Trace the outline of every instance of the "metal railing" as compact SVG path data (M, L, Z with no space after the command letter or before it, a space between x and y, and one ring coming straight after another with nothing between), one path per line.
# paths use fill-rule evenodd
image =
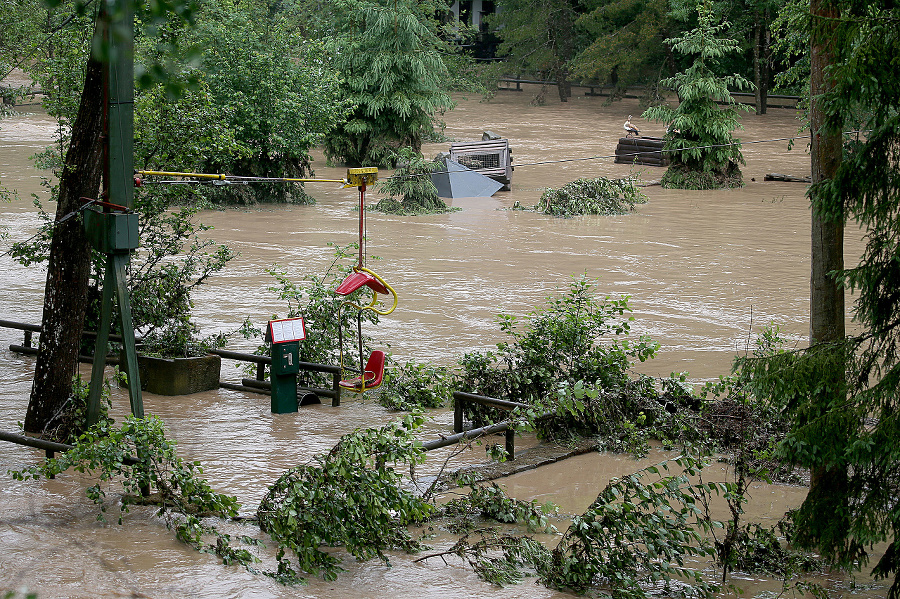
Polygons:
M422 445L427 449L442 447L466 440L501 432L505 432L505 447L508 459L512 460L515 456L514 440L515 436L515 423L512 419L499 423L465 431L463 429L465 404L474 403L500 409L506 411L511 411L517 408L528 408L527 404L474 394L456 391L453 395L454 405L454 435L430 442Z
M41 333L41 326L32 324L0 319L0 327L22 330L24 333L23 345L11 344L9 347L10 351L27 355L37 355L38 349L33 344L33 337L34 333ZM89 355L79 355L79 361L83 363L93 363L93 357ZM119 360L118 356L114 355L109 355L106 359L107 364L118 364ZM93 331L83 331L83 337L90 339L96 338L97 333ZM123 338L119 335L109 334L109 341L121 342ZM141 341L137 337L136 341Z
M214 349L209 351L226 359L256 363L256 379L243 378L241 384L221 382L219 387L267 395L271 395L271 382L265 379L265 372L266 366L271 364L271 356L266 356L218 349ZM312 393L318 396L328 397L332 399L332 406L336 407L340 405L341 397L341 388L340 384L341 370L340 366L304 362L300 361L298 365L301 371L328 373L332 375L332 385L331 389L315 387L298 387L298 394L302 392Z
M642 98L646 88L641 85L633 85L622 88L610 85L595 84L580 82L571 82L570 86L574 88L587 88L583 95L590 96L608 96L617 91L623 98L637 99ZM499 87L500 90L517 91L523 91L521 85L526 84L552 86L558 85L557 81L547 80L526 79L515 77L503 77L498 79L498 83L506 83L507 87ZM799 96L778 94L767 94L766 107L771 108L796 108L798 102L803 98ZM755 104L755 94L744 92L730 92L730 95L736 99L743 98L752 100L744 103ZM514 89L509 84L516 84ZM783 101L778 104L772 101ZM628 90L633 90L633 93L628 93Z

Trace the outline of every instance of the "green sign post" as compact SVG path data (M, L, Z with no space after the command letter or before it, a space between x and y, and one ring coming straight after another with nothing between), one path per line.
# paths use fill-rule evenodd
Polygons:
M271 343L271 358L270 371L271 393L271 412L276 414L298 412L297 383L297 375L300 369L299 350L299 341L305 339L305 324L302 318L269 321L265 339Z

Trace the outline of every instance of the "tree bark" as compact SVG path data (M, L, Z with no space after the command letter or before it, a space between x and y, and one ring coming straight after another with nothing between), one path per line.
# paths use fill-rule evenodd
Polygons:
M816 197L812 195L811 297L810 343L825 343L843 340L845 333L845 295L843 286L838 283L832 273L838 273L844 269L843 255L844 219L842 206L830 208L831 214L824 215L816 207ZM811 107L810 114L812 139L811 144L811 169L813 186L834 177L840 164L842 156L842 141L840 129L830 125L822 105L821 95L833 89L833 83L826 74L826 70L835 60L828 20L839 16L826 0L811 0L812 17L819 20L814 25L811 40Z
M841 130L835 127L822 106L821 95L831 90L834 85L825 71L836 61L832 20L839 15L828 0L812 0L810 9L814 20L811 38L811 106L810 113L812 140L811 146L812 192L810 196L812 203L810 302L810 345L842 342L845 337L845 289L836 280L834 274L843 271L844 214L842 205L830 206L824 211L819 210L816 194L816 184L834 178L842 158L842 143ZM820 548L828 554L835 550L828 532L831 528L848 526L843 503L848 476L846 468L840 465L821 464L811 467L810 489L801 511L807 524L796 539L801 545ZM844 387L843 361L836 363L821 397L812 399L818 404L816 412L822 417ZM838 524L833 523L835 518L842 521Z
M769 85L771 48L771 33L768 26L769 13L768 9L759 9L755 14L754 35L754 76L756 89L755 94L756 114L766 114Z
M50 250L42 319L42 326L31 395L24 423L25 432L42 436L62 438L68 433L70 406L65 405L72 391L72 377L77 371L86 308L90 266L90 249L80 217L67 217L82 206L88 198L97 199L100 188L103 168L102 152L103 94L102 67L99 61L89 58L85 75L85 84L60 180L60 189Z

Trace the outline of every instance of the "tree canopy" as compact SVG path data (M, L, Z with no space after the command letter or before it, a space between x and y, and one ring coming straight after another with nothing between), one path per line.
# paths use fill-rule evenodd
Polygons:
M343 79L341 92L355 107L346 122L334 129L325 139L326 157L352 165L391 166L396 162L396 151L402 147L409 147L418 152L423 141L434 133L437 115L453 106L447 85L448 72L441 53L448 48L436 34L428 19L427 6L404 0L397 2L362 0L346 0L336 4L336 27L329 45L332 63Z

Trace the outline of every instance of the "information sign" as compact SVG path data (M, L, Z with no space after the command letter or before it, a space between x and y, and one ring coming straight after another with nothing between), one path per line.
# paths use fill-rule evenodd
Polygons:
M302 317L299 318L285 319L269 321L269 327L268 336L273 344L304 340L306 338L305 323Z

